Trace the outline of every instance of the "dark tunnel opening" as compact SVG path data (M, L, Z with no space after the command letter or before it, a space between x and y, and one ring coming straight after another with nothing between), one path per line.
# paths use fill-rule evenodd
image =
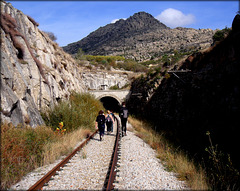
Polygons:
M119 103L115 98L108 96L104 97L99 100L102 102L105 109L108 110L115 112L119 112L120 108L120 104Z

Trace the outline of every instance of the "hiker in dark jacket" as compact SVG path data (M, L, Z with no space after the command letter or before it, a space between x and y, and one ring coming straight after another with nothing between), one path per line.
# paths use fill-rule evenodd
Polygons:
M125 135L126 137L126 132L127 128L126 123L127 125L127 119L129 115L128 108L127 110L126 105L124 101L122 104L121 110L120 108L119 116L121 120L122 130L122 136L123 136Z
M100 137L100 141L104 140L103 139L105 127L105 116L103 110L100 110L99 113L98 117L97 115L95 126L97 130L98 127Z

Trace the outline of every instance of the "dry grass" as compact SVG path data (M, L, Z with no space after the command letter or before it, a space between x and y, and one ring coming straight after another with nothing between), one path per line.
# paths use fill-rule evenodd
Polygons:
M5 190L19 181L22 177L36 168L53 162L61 156L68 154L78 146L77 144L90 135L92 131L95 131L94 124L95 119L99 110L102 109L102 104L92 96L89 94L79 94L72 92L69 100L63 101L47 112L47 114L42 113L42 117L46 120L45 123L50 123L46 126L32 128L29 126L21 126L15 127L11 124L1 124L1 147L2 145L1 154L1 189ZM29 117L25 115L25 122L29 123ZM64 125L64 129L60 129L63 127ZM85 155L82 157L86 157L86 153Z
M193 161L188 158L186 154L181 151L177 149L175 149L168 143L164 137L164 135L156 133L149 125L143 122L138 120L131 117L129 117L129 122L131 123L135 130L135 134L139 137L141 138L153 148L157 153L157 157L160 158L163 164L166 168L167 170L172 171L176 173L179 180L183 180L187 182L188 186L192 189L197 190L205 190L209 189L208 185L207 185L205 173L203 169L200 166L198 167L195 166Z
M54 133L50 128L46 127L38 127L34 129L28 126L24 127L19 127L15 128L12 124L2 124L1 127L1 148L2 146L1 153L1 189L6 189L12 184L20 180L21 177L38 166L41 160L42 149L43 143L47 140L54 140Z
M66 135L57 141L52 143L49 143L44 146L43 159L43 163L42 165L50 164L51 163L58 159L61 156L66 155L73 151L74 150L77 143L85 138L91 133L90 130L81 128Z
M61 156L69 154L74 148L80 142L91 134L91 131L88 129L81 128L63 135L55 133L50 127L40 126L34 129L29 126L21 127L15 127L11 124L1 124L1 147L2 145L1 154L1 190L6 190L12 185L18 182L25 175L35 169L41 166L52 163Z

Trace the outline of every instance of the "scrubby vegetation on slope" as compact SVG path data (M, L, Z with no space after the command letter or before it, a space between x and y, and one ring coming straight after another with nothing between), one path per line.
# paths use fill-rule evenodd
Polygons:
M167 170L177 173L177 177L181 180L186 181L189 187L194 190L206 190L210 188L207 184L206 174L203 168L199 165L195 165L193 160L190 160L188 156L182 151L178 148L174 148L164 136L164 134L157 133L151 125L145 121L139 120L131 116L129 119L129 121L136 131L136 135L142 139L153 148L156 152L158 158L160 159Z
M142 87L142 81L146 80L145 84L152 81L151 77L148 81L146 78L138 79L132 84L132 95L128 101L128 106L131 112L135 114L151 121L158 132L164 132L166 138L172 142L177 147L181 148L195 159L196 163L202 163L206 169L209 183L211 189L228 190L239 189L240 176L239 174L240 168L238 149L238 130L240 125L238 120L240 91L239 82L240 64L240 32L239 27L237 31L234 27L228 36L207 51L196 53L190 56L186 60L175 74L171 73L161 81L160 85L155 87L151 97L147 96L148 92L150 88ZM188 72L181 72L182 69L190 71ZM240 26L239 19L237 27Z
M26 174L36 168L53 162L61 156L70 153L77 144L94 130L94 121L99 110L103 108L102 104L97 100L88 94L82 94L72 93L71 97L69 101L64 101L57 105L51 110L46 111L43 115L47 126L40 126L36 128L32 128L29 126L21 126L15 127L11 124L1 124L1 189L7 189L13 184L19 181Z
M154 72L154 70L158 71L160 67L161 71L165 71L170 67L177 63L178 61L191 54L196 52L196 50L194 49L190 51L183 50L179 51L178 50L174 50L157 58L152 58L151 60L140 62L131 59L127 59L122 56L110 56L96 55L98 56L90 55L85 55L85 53L81 50L83 49L79 49L77 54L75 56L77 63L83 66L85 66L89 69L93 69L95 67L102 69L110 70L112 68L111 67L115 69L120 69L128 71L139 72L147 73L148 72Z
M78 64L85 66L89 69L92 69L96 67L104 70L110 70L112 66L115 69L122 69L128 71L141 72L145 72L147 71L147 67L143 65L138 63L135 61L130 59L126 59L122 56L110 56L96 55L98 56L90 55L85 55L85 54L80 48L78 52L75 57L75 58ZM87 61L87 66L86 64Z

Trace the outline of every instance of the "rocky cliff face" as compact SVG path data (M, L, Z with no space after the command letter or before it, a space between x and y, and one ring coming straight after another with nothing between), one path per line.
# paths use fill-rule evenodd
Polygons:
M38 29L38 24L31 18L15 8L9 3L1 1L1 116L2 122L11 122L15 125L26 123L34 127L44 123L40 115L39 110L51 106L59 100L68 98L71 91L82 92L86 90L85 86L82 79L81 70L69 54L65 53L57 44L49 39L48 35Z
M139 12L125 20L120 20L115 23L107 25L98 29L79 41L75 42L63 47L64 51L74 55L78 50L80 48L88 54L97 55L122 55L128 58L134 59L138 61L142 61L161 56L174 50L188 51L191 50L209 47L212 43L212 37L215 31L208 29L200 29L198 30L190 28L183 28L179 27L174 29L169 28L149 14L144 12Z
M130 82L129 76L126 72L122 73L117 72L113 72L107 71L109 72L104 71L100 71L92 72L84 71L83 74L82 73L84 83L89 90L109 90L110 87L117 86L117 88L122 88L126 85L131 83Z
M214 144L218 144L220 150L230 154L235 163L239 168L239 157L236 151L238 143L238 131L240 124L239 120L240 106L240 51L240 17L238 14L234 20L232 30L227 38L207 51L194 54L188 57L179 67L175 74L169 73L170 77L164 79L161 83L155 90L151 98L147 100L148 96L145 96L148 89L142 87L142 93L139 85L141 81L135 81L131 89L132 95L128 101L128 106L131 112L145 117L154 122L159 131L165 131L170 138L179 146L189 151L200 159L206 153L204 149L210 144L205 132L210 131ZM138 93L141 93L141 97L137 97Z

